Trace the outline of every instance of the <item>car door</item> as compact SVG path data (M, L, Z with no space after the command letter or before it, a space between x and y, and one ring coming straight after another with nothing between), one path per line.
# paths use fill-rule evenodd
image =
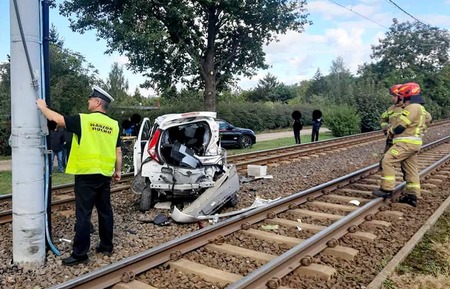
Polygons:
M143 151L147 142L150 137L151 133L151 127L152 129L151 123L149 118L145 117L142 122L137 139L134 145L133 154L134 175L138 174L140 170L142 162L142 157Z
M221 120L219 122L218 120L219 126L219 132L222 146L227 146L234 145L237 143L237 139L236 135L234 131L234 127L229 123L225 121Z

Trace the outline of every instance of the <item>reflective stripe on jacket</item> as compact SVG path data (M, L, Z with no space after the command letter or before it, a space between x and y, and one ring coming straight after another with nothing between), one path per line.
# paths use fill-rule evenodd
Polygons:
M80 143L77 135L74 134L68 164L66 169L66 173L71 174L101 174L105 176L112 176L114 172L116 157L116 146L119 133L119 127L118 122L101 113L92 113L90 114L80 114L81 128L81 138Z

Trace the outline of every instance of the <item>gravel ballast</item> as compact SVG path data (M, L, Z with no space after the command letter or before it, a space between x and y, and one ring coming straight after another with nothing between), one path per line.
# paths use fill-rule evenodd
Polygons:
M30 269L12 263L12 224L0 226L1 240L0 247L0 273L3 277L0 281L0 288L31 288L35 289L50 287L115 262L191 232L199 229L199 224L173 225L166 227L160 227L144 221L151 219L160 213L169 213L163 210L153 209L145 213L139 212L139 196L127 191L112 194L112 200L115 218L114 253L110 258L94 252L99 239L96 231L91 238L90 262L85 265L78 265L71 267L62 266L60 257L48 252L46 266ZM268 168L268 172L273 178L241 184L238 206L232 210L250 206L257 197L268 199L287 196L299 191L315 186L378 162L384 147L384 141L377 142L315 157L306 158L286 164L282 164ZM395 222L393 227L373 233L383 236L376 244L359 243L355 245L364 256L381 256L377 258L360 257L356 262L341 263L328 257L317 256L315 261L335 267L340 273L333 282L343 282L341 286L332 288L360 288L355 285L367 282L369 277L354 277L361 275L361 270L371 271L363 276L373 276L382 259L381 254L393 254L420 225L417 221L422 219L435 209L431 196L425 198L416 217ZM75 219L73 210L69 208L63 212L54 212L52 217L53 235L56 245L64 258L71 253L71 243L63 240L72 240ZM450 134L450 125L430 128L425 138L425 143L439 139ZM274 254L284 252L287 248L274 248L272 243L263 250L264 244L259 243L253 245L263 251ZM300 288L330 288L328 282L303 282ZM297 284L295 275L284 278L284 285ZM230 236L230 243L238 243L243 241ZM399 242L391 243L392 234L399 238ZM339 241L344 245L351 241L344 238ZM94 226L97 230L96 213L93 217ZM180 282L190 282L184 277L180 277ZM238 267L234 273L244 274ZM188 257L195 260L195 252ZM232 262L237 264L243 260L237 259ZM163 281L166 273L162 272L161 277ZM389 252L382 251L389 246ZM348 276L344 272L354 272ZM214 253L206 252L205 254L215 255ZM198 288L187 286L182 288Z

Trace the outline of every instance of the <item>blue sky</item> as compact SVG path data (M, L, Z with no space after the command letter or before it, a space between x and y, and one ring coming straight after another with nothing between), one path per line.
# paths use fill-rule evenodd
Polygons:
M291 32L279 36L279 42L274 42L265 48L267 62L272 68L260 72L251 79L247 78L240 80L238 84L242 89L248 89L256 86L259 80L269 73L277 76L279 80L287 84L292 84L312 77L319 67L323 74L327 74L333 60L341 55L346 66L355 74L359 65L370 61L371 45L377 44L379 38L382 38L392 23L392 19L396 18L401 22L415 20L394 6L389 0L308 0L307 8L310 15L308 19L313 21L313 25L306 27L304 32L300 34ZM105 40L96 40L95 31L89 31L83 34L72 32L69 27L69 21L58 13L58 9L51 9L50 22L57 27L58 32L65 42L65 47L80 53L99 70L100 76L105 81L114 61L124 65L128 62L126 58L117 54L105 55L106 45ZM450 0L392 0L400 7L424 23L444 29L450 29ZM0 61L6 61L7 56L10 52L10 19L9 10L10 0L0 0ZM125 75L128 80L131 93L145 79L141 76L132 73L125 68ZM141 90L144 95L152 95L152 91Z

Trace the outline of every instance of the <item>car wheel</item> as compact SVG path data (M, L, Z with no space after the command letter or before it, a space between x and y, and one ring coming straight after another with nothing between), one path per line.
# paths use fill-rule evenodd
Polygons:
M143 190L141 194L140 205L140 211L144 212L147 211L154 206L155 202L155 197L156 191L155 191L151 189L147 188Z
M251 148L253 143L251 137L248 135L242 135L239 139L238 141L240 149L241 148Z

